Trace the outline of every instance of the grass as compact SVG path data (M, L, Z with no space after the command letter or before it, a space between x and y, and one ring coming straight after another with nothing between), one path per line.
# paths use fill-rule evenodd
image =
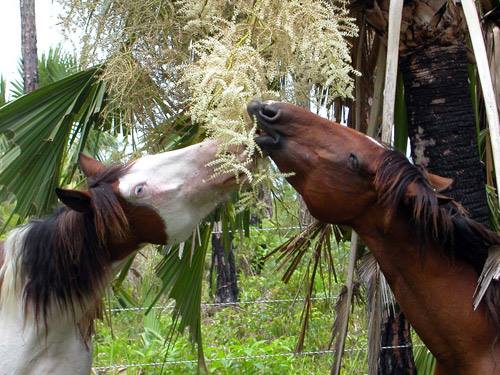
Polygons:
M216 374L329 374L332 358L331 352L312 355L290 355L294 350L300 328L302 302L299 297L296 302L257 303L246 303L233 306L202 306L202 327L205 353L210 371ZM171 329L170 310L163 311L156 309L147 315L142 311L115 312L97 324L97 333L94 339L94 367L152 363L170 361L182 363L169 363L163 367L163 373L174 374L188 374L197 372L196 353L185 334L180 335L170 347L164 342ZM276 231L268 231L238 242L240 272L238 276L239 301L253 301L293 299L304 294L301 274L294 275L288 285L280 281L281 273L276 271L276 265L271 261L263 266L258 275L252 271L257 263L255 252L258 243L273 246L281 241ZM364 320L364 306L356 308L350 323L344 366L344 374L357 374L366 373L366 326ZM334 314L333 309L334 301L322 299L314 301L311 320L303 352L327 351ZM152 294L147 292L158 283L153 274L153 266L158 258L152 250L146 250L146 257L141 257L135 263L126 285L137 300L145 305ZM162 366L126 367L98 371L99 374L162 374ZM344 264L347 251L345 245L337 250L339 265ZM324 296L322 281L317 280L317 295ZM207 287L202 300L209 302L213 301ZM340 265L339 278L343 279L343 270ZM108 305L117 307L112 298ZM165 305L168 301L160 301L158 306ZM246 359L240 357L254 357Z

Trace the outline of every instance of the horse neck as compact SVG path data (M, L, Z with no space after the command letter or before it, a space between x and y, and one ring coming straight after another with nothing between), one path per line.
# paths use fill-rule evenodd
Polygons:
M457 357L468 351L491 349L496 330L488 318L484 303L474 312L472 306L473 295L477 284L478 274L471 265L459 259L452 259L447 250L437 243L431 241L427 244L423 245L417 240L418 236L414 226L404 213L397 212L391 217L380 207L374 207L355 223L353 227L376 258L400 306L414 328L432 352L439 357ZM486 348L479 348L484 343Z

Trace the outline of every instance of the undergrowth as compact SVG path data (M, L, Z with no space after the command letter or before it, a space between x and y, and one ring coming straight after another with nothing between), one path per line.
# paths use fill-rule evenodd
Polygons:
M322 374L330 372L332 353L302 356L271 356L275 354L290 353L294 351L299 331L302 300L297 298L296 302L246 303L228 307L202 306L202 327L205 353L210 371L216 374ZM148 313L134 311L114 312L108 315L108 319L98 323L94 344L94 367L102 367L113 365L141 364L168 361L194 361L165 365L162 373L173 374L197 373L196 355L186 335L180 336L169 348L165 341L171 326L171 318L168 307L165 311L155 309ZM299 274L295 275L288 284L282 284L280 272L276 272L276 265L271 260L261 268L253 250L263 245L272 247L281 242L283 234L276 231L252 231L255 235L235 242L239 253L239 301L252 301L294 299L302 295L301 286L303 282ZM344 374L366 373L366 338L363 306L358 306L351 321L344 360ZM158 282L154 277L153 266L159 257L153 249L146 249L136 260L125 286L142 305L147 305L151 290ZM333 317L333 301L321 299L313 302L312 319L305 343L304 352L322 351L328 348ZM162 370L161 366L149 367L124 367L98 372L102 374L121 373L132 374L159 374ZM338 264L346 264L347 243L336 250ZM318 279L316 287L318 297L324 296L322 281ZM203 301L213 302L207 287L204 291ZM271 357L245 359L230 359L236 357L249 357L262 355ZM343 281L344 270L339 266L339 282ZM168 305L167 301L160 301L156 307ZM112 298L108 306L118 307Z

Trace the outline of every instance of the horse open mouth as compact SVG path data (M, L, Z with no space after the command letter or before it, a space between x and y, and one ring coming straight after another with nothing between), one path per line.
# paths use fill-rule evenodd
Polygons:
M255 142L264 150L276 148L280 147L281 135L273 125L280 119L281 114L279 109L273 108L272 104L264 103L254 100L248 104L247 109L248 113L256 118L258 127L256 133Z

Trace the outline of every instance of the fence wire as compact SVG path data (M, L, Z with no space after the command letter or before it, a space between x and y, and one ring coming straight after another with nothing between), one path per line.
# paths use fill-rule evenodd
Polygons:
M215 307L220 307L233 306L255 304L269 304L288 303L299 302L302 300L299 298L295 298L291 299L265 299L261 300L241 301L235 302L213 303L205 302L201 303L202 308ZM129 312L138 312L145 311L149 309L148 307L131 307L129 308L112 308L108 310L112 313ZM173 309L175 305L175 301L171 303L166 305L159 306L155 306L151 307L151 310L158 310L163 311ZM313 297L310 299L316 301L321 300L329 300L333 302L338 298L336 297L321 296L323 297Z
M207 358L204 360L208 363L212 362L233 361L247 361L281 357L300 356L311 356L318 355L333 354L334 350L322 350L299 352L290 352L252 355L244 356L238 356L218 358ZM198 360L166 360L168 361L144 363L120 364L105 366L93 367L94 373L116 370L124 370L131 368L159 367L186 364L197 364ZM300 298L288 299L267 299L235 302L219 303L202 303L202 307L218 307L254 304L268 304L291 303L299 301ZM149 309L144 307L136 307L132 308L115 308L108 310L114 313L129 312L139 312ZM423 345L413 345L409 342L408 344L396 346L383 346L380 350L388 350L415 347L423 347ZM174 303L163 306L155 306L151 309L164 310L174 308ZM366 352L368 349L354 348L344 350L345 353ZM335 300L335 297L322 296L320 297L312 297L311 300Z
M335 350L316 350L318 351L296 352L289 352L269 354L263 354L244 356L239 356L219 358L206 358L205 362L209 363L211 362L234 361L246 361L260 359L264 359L280 357L301 356L311 356L318 355L333 354ZM129 368L155 367L168 366L183 364L197 364L198 360L170 360L168 361L132 364L114 365L98 367L92 369L96 372L115 370L123 370ZM408 345L388 346L381 347L381 350L385 350L401 348L418 347L423 347L424 345L419 344L415 345L407 344ZM354 348L352 349L345 349L344 353L364 352L368 349Z

